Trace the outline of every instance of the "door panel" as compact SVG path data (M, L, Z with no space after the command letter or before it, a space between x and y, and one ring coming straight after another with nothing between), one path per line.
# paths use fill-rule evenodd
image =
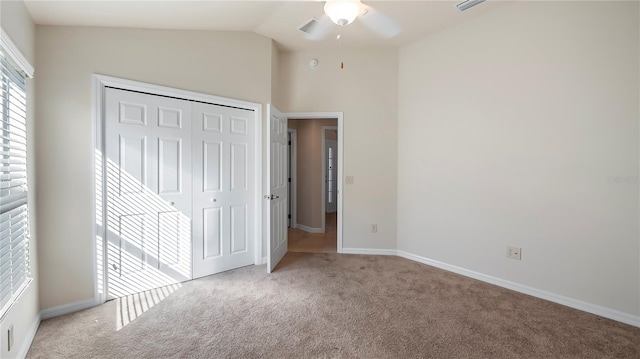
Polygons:
M245 118L230 117L230 122L231 124L230 129L230 133L234 134L245 135L247 134L248 126L247 122L249 121Z
M107 276L109 298L118 297L186 280L191 278L191 176L191 153L183 151L185 144L190 144L191 131L190 124L183 120L185 116L190 116L190 106L188 102L109 88L105 91L105 148L107 160L107 218L106 222L108 271Z
M203 259L211 259L222 255L222 208L203 208L203 226L205 250Z
M118 168L118 181L121 195L128 194L141 194L147 184L146 176L147 170L147 136L123 135L118 136L120 140L119 157L120 165Z
M132 214L120 216L119 234L120 238L120 254L119 261L120 275L124 275L144 270L146 257L144 252L145 246L145 228L144 214Z
M203 214L194 218L193 260L194 278L253 264L254 243L249 239L254 230L255 166L255 125L251 118L254 113L245 110L201 103L194 103L192 121L194 127L193 136L193 149L194 163L202 163L202 166L193 166L193 212Z
M208 132L215 132L222 133L222 115L215 114L211 113L202 113L203 121L203 131Z
M175 194L180 193L182 172L181 171L181 160L183 156L182 151L182 142L180 139L162 138L158 138L159 158L158 164L159 174L159 194Z
M222 142L209 142L203 141L203 160L201 165L204 169L203 192L218 192L222 191L222 186L221 188L222 180Z
M248 181L247 176L247 148L246 144L238 143L230 143L231 153L231 172L230 170L231 178L231 191L247 191L247 185Z
M179 216L179 212L174 211L172 212L162 212L158 213L158 223L159 227L158 231L159 239L158 241L160 245L158 257L159 262L169 266L178 264L180 260L180 254L182 250L180 246L181 232L187 229L181 227Z
M142 103L134 102L119 101L119 122L123 124L139 125L143 126L147 126L147 104L144 100L140 102ZM140 100L138 97L137 99L134 100Z
M182 113L179 109L159 107L158 110L158 127L171 128L179 129L182 128Z
M269 127L268 125L269 143L269 167L268 184L269 192L268 197L269 203L267 207L267 232L269 236L267 241L268 245L267 256L267 271L271 273L287 251L287 205L288 201L287 170L287 118L274 107L269 104L268 109Z
M248 247L247 234L246 229L248 225L247 220L247 207L243 205L239 206L235 206L231 207L231 253L233 254L242 252L246 251Z

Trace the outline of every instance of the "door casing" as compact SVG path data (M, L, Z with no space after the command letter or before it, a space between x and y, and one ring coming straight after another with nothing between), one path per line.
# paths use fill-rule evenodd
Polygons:
M93 107L95 128L93 142L95 151L92 162L94 190L93 202L94 219L93 228L94 232L93 239L94 301L97 305L105 302L108 285L106 263L103 256L106 251L106 227L102 225L103 218L106 218L106 184L103 177L106 172L105 143L104 95L106 87L112 87L132 91L136 91L153 95L166 96L182 99L197 101L241 108L254 111L255 126L255 175L254 236L255 243L254 264L262 264L263 227L262 222L262 198L264 194L262 184L262 158L263 153L262 142L262 104L228 98L129 80L102 75L94 74L93 79L94 98Z

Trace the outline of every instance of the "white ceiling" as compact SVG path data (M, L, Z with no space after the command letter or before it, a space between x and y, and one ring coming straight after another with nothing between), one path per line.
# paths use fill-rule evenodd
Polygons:
M25 0L26 6L36 24L43 25L97 26L157 29L236 31L250 31L274 39L282 50L298 50L339 47L335 37L339 27L334 27L332 34L320 41L308 41L298 27L313 17L323 15L324 1L276 1L210 0L206 1L120 0L82 0L70 1L48 0ZM400 46L492 10L506 2L490 0L464 12L457 11L455 4L463 0L417 1L368 1L363 1L396 20L402 28L402 33L391 39L384 39L367 29L357 20L343 29L344 47L393 47Z

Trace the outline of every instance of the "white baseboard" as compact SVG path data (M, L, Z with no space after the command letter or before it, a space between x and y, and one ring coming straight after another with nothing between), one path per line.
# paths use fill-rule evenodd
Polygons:
M34 339L40 324L41 319L41 315L37 315L24 340L17 354L16 358L26 358L28 352Z
M265 256L266 257L262 257L262 259L261 263L258 264L266 264L267 262L267 257Z
M42 311L37 315L24 340L17 354L16 358L25 358L35 337L41 321L47 319L63 315L90 308L98 304L95 298L86 300L47 309Z
M311 233L323 233L325 232L321 229L323 228L316 228L307 226L300 224L296 224L295 227L306 232Z
M393 249L378 249L358 248L342 248L342 252L340 253L347 254L353 254L374 255L397 255L397 250Z
M81 301L67 304L43 310L40 314L41 319L44 320L55 317L75 312L93 307L99 304L97 300L93 298Z
M620 322L640 328L640 316L636 316L604 307L560 295L524 285L466 269L424 257L412 254L404 251L398 250L397 255L404 258L435 267L505 288L563 305Z

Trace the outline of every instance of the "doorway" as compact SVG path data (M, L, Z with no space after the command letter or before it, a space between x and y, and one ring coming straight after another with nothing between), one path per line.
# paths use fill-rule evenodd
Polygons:
M337 118L307 118L289 117L288 126L291 140L289 146L291 172L289 186L292 194L290 198L290 208L291 224L288 230L289 251L296 252L311 252L334 253L338 252L338 192L339 183L338 166L340 155L338 148L339 127Z

